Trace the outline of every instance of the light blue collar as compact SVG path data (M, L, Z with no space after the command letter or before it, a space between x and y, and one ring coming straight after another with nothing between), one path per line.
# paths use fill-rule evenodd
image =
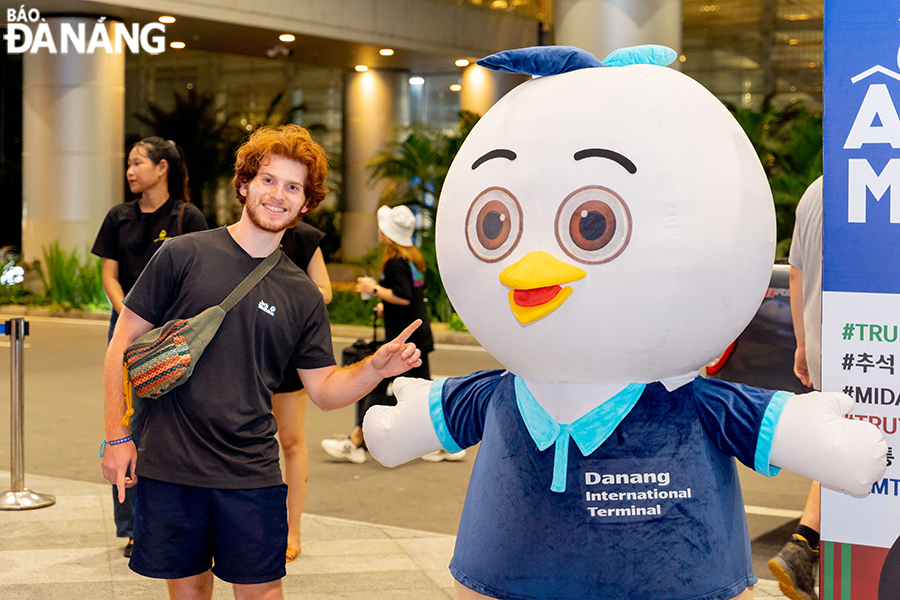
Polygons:
M607 439L635 405L643 392L645 384L632 383L608 400L570 424L560 424L550 416L536 400L526 386L524 380L517 376L514 381L518 408L530 435L540 451L546 450L556 442L553 476L551 490L560 493L565 492L567 470L569 437L575 440L577 446L584 456L591 454Z

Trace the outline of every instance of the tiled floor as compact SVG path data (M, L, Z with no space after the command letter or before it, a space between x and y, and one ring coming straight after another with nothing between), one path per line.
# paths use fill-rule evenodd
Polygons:
M166 598L165 582L143 578L131 572L121 552L123 541L116 538L112 522L112 500L110 486L46 477L26 475L25 484L29 489L55 495L57 504L46 508L21 511L0 511L0 597L4 600L133 600ZM447 568L455 538L451 536L309 515L303 515L303 554L287 566L288 575L283 581L286 598L300 600L352 599L383 600L443 600L454 597L452 579ZM217 580L214 598L233 598L231 586ZM0 492L9 489L9 473L0 471Z
M46 508L22 511L0 511L0 598L5 600L155 600L166 598L165 584L161 581L146 579L131 572L121 554L122 540L116 538L112 523L111 488L106 485L48 477L26 475L25 484L29 489L55 495L57 504ZM288 575L283 581L285 597L290 600L441 600L455 597L452 579L447 568L453 549L453 536L310 515L303 515L303 554L287 566ZM783 598L773 581L761 580L755 589L755 598ZM214 599L233 598L230 585L217 580ZM9 473L0 470L0 492L8 489Z

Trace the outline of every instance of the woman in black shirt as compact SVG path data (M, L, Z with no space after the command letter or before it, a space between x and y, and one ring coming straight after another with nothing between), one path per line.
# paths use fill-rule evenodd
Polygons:
M123 300L153 255L165 240L180 234L207 229L206 222L200 210L190 203L187 185L188 175L183 153L173 141L155 137L148 137L134 144L129 151L126 177L131 192L140 195L137 199L116 205L107 213L91 251L102 258L102 285L112 306L108 337L111 338ZM128 537L129 541L124 550L125 557L130 556L133 533L135 488L127 488L125 502L121 504L116 500L117 493L113 485L114 517L118 537ZM142 416L140 398L134 398L135 413L131 418L132 439L137 447Z
M286 562L294 560L301 551L301 517L305 502L309 475L308 452L304 432L307 397L295 366L290 363L284 373L281 384L274 391L272 399L273 410L278 426L278 436L285 459L283 465L284 480L288 487L287 501L288 515L288 544L286 555ZM332 300L331 284L320 245L324 235L320 230L300 221L295 227L286 231L282 239L282 252L306 273L322 294L325 305Z
M416 319L422 319L422 325L410 336L409 341L416 344L422 354L422 365L407 372L404 376L431 379L427 353L433 352L433 340L424 294L424 274L426 266L422 255L411 239L415 229L415 217L409 208L401 205L393 208L382 207L377 211L379 240L384 246L381 280L376 282L371 278L357 278L356 292L377 296L381 301L375 309L384 318L386 339L393 339Z
M421 350L421 366L407 371L403 377L431 378L428 355L434 348L433 339L424 294L424 274L426 266L421 253L413 243L412 237L415 230L415 217L409 208L403 205L392 208L384 206L377 211L379 243L384 244L382 276L378 282L371 278L361 277L357 279L356 292L377 296L381 301L376 308L377 313L384 316L386 339L392 339L418 318L423 322L408 339ZM365 459L362 419L368 406L377 402L366 402L378 397L371 394L358 403L356 426L347 440L330 439L321 441L322 448L331 456L361 464ZM422 458L430 462L445 460L459 460L465 455L465 451L453 455L441 450Z

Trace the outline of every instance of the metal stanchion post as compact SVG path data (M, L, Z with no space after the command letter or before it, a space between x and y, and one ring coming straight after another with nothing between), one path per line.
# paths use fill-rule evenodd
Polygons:
M27 490L24 485L24 423L23 419L24 397L24 339L27 332L27 322L20 318L5 322L5 333L10 336L11 376L11 414L10 418L11 436L11 490L0 495L0 510L21 510L45 507L55 503L55 496Z

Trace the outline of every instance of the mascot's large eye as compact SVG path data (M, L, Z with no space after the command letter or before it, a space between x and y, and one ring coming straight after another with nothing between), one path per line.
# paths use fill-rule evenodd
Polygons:
M467 214L465 227L466 239L470 249L476 257L485 262L496 262L506 257L516 246L521 236L522 224L521 208L512 193L503 188L493 187L481 192L471 205Z
M562 203L557 213L555 227L556 235L559 245L568 256L582 263L597 264L609 261L619 255L627 245L630 239L632 225L630 212L624 201L612 190L599 186L587 186L572 193Z

